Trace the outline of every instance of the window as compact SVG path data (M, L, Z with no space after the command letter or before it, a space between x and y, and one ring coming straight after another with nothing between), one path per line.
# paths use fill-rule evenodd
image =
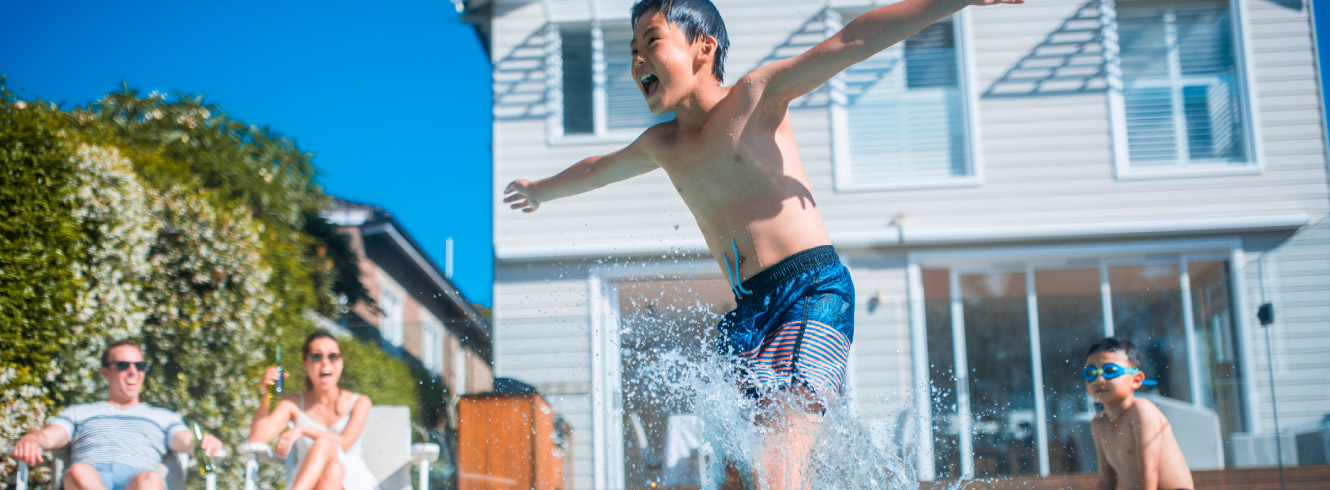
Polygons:
M1232 318L1229 253L1156 254L1131 257L1082 257L985 265L971 260L967 265L924 264L920 272L930 381L934 390L932 436L936 477L1023 475L1096 471L1095 453L1087 428L1095 409L1080 377L1086 350L1094 340L1110 335L1126 338L1138 346L1147 378L1158 380L1158 387L1144 391L1217 411L1223 436L1245 430L1235 328Z
M421 336L422 341L420 350L421 354L420 360L424 368L431 373L437 373L441 372L442 364L442 350L443 330L439 322L431 318L426 318L422 321Z
M831 116L836 189L843 191L959 185L977 183L970 145L969 109L963 81L964 77L958 22L945 18L908 39L848 68L830 84L832 92ZM828 10L828 35L840 29L839 14Z
M1243 80L1233 12L1228 1L1172 2L1119 1L1116 6L1122 89L1120 107L1114 107L1115 131L1125 131L1125 140L1118 143L1118 175L1146 175L1181 171L1246 170L1254 168Z
M566 23L557 25L550 45L559 55L549 57L556 66L550 70L547 82L554 88L550 93L557 93L558 106L550 108L551 141L578 136L632 139L649 126L672 119L672 115L655 116L649 111L639 88L631 73L631 51L632 29L624 22L606 26L596 23Z
M380 323L380 329L383 339L393 346L400 347L403 342L403 310L404 306L402 297L398 292L383 288L379 299L382 316Z

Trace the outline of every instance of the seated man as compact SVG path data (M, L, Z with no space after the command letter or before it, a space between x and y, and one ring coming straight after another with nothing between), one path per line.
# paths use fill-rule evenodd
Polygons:
M43 450L55 450L71 444L72 464L63 477L64 489L133 490L164 489L162 477L153 471L168 451L189 452L195 441L180 416L171 411L142 404L139 399L147 365L138 346L131 341L121 340L110 344L102 355L102 375L109 383L109 401L71 406L49 419L47 427L22 436L14 445L14 458L31 466L41 462ZM203 436L202 446L209 456L223 446L218 439L209 434Z

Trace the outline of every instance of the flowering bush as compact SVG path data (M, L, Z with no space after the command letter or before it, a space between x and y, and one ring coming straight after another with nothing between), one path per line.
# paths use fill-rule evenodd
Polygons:
M139 336L147 311L141 290L150 270L149 253L160 227L148 200L148 193L135 174L130 162L114 150L85 144L78 147L70 159L75 165L71 200L72 217L82 230L85 259L74 264L74 275L83 282L74 303L75 320L69 331L68 345L58 360L55 387L63 404L82 403L106 399L105 385L99 374L100 354L109 341Z

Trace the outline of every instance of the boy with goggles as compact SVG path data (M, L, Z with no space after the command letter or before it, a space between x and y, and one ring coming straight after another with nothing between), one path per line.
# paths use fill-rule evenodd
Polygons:
M1153 385L1140 368L1140 356L1131 341L1110 337L1099 341L1089 348L1085 367L1082 372L1088 394L1105 408L1093 419L1092 428L1100 473L1099 489L1189 489L1193 487L1192 476L1168 421L1158 407L1148 400L1135 398L1134 391L1144 385Z

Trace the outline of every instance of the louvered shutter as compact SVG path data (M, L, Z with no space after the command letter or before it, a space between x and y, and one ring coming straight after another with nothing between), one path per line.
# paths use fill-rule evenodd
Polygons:
M1129 158L1133 168L1164 168L1190 164L1246 162L1247 158L1246 134L1230 13L1226 2L1191 2L1174 5L1143 3L1118 3L1118 18Z
M850 161L847 168L854 186L890 185L915 180L933 180L970 175L970 166L966 160L964 118L960 89L954 26L951 21L941 21L899 44L847 69L844 74L846 95Z
M592 134L594 129L593 81L592 76L592 35L589 27L560 26L562 75L563 129L564 134Z
M641 91L631 73L631 48L632 32L627 25L604 28L604 43L606 70L606 126L608 130L641 130L658 123L673 119L672 113L657 117L650 112Z

